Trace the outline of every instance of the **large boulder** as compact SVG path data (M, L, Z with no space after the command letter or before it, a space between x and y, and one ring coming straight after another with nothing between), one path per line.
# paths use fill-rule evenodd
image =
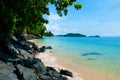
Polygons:
M60 72L58 72L52 67L47 67L47 73L52 77L57 77L62 76L58 73Z
M18 64L16 67L16 71L15 72L18 76L19 80L36 80L36 76L34 70L31 69Z
M12 40L14 41L18 41L19 40L15 37L17 36L12 36Z
M39 74L39 79L42 80L51 80L51 77L49 75Z
M42 46L41 49L40 53L41 52L45 52L46 48L46 46Z
M46 49L53 49L51 48L53 47L50 46L46 47Z
M52 67L47 67L46 72L45 74L40 74L39 77L40 75L40 80L68 80L68 78L64 77L56 70Z
M26 59L22 60L19 60L15 63L20 64L26 67L34 69L38 72L40 73L44 73L46 71L46 67L45 66L41 60L37 58L30 58L32 59L28 59L24 60Z
M33 58L33 55L26 51L26 50L18 48L15 48L15 46L11 44L8 44L7 46L9 51L11 51L7 54L10 56L16 57L17 58L24 59Z
M33 63L34 61L33 68L35 68L38 72L43 73L46 71L46 67L45 66L41 60L37 58L33 58Z
M37 45L33 44L32 46L34 50L40 52L41 50Z
M19 53L19 57L24 57L22 59L34 58L33 57L33 55L26 51L26 50L18 48Z
M31 50L32 48L32 43L25 41L19 41L19 43L22 47L23 49L27 50Z
M0 62L0 80L18 80L17 77L16 73L15 75L14 72L14 67L11 65L9 65L1 61Z
M7 46L7 47L10 52L10 54L16 57L19 53L19 51L14 47L15 46L10 43L9 43L5 45Z
M68 76L73 77L73 75L71 71L65 70L60 70L60 74Z
M15 60L13 57L6 54L0 51L0 60L4 62L14 62Z

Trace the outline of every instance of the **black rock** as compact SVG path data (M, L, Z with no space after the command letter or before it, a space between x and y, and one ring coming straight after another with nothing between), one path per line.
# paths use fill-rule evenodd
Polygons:
M27 52L26 50L18 48L20 49L18 49L19 53L19 57L23 57L21 58L24 59L33 58L33 55Z
M45 52L46 48L46 46L42 46L41 48L41 52Z
M0 62L0 80L18 80L17 76L14 72L14 67L7 64L1 61Z
M14 57L8 55L0 51L0 60L6 63L9 62L14 62L15 61Z
M59 72L52 67L46 67L46 73L41 75L40 74L40 79L43 80L68 80L68 78L67 77L63 77Z
M18 80L36 80L36 76L34 72L35 71L31 69L23 66L21 65L17 65L16 68L15 73L16 73L18 78L20 79Z
M33 66L38 72L43 73L46 71L46 67L45 66L41 60L37 58L33 58L33 60L35 63L34 62Z
M51 67L45 67L45 66L41 60L37 58L34 58L34 54L29 53L31 49L31 53L33 49L36 51L40 52L44 52L47 49L52 49L52 47L51 46L45 47L47 46L43 46L40 48L36 45L33 45L34 44L30 42L25 41L27 40L25 38L24 40L24 35L20 34L19 34L16 36L12 37L12 39L10 38L6 38L4 42L3 40L4 43L3 44L1 40L0 43L2 43L2 45L0 45L0 80L68 80L64 75L63 77L62 73L65 75L71 76L70 72L64 73L66 72L61 71L60 74L58 71ZM32 45L34 46L32 48Z
M52 67L47 67L47 71L52 70L53 71L57 71Z
M37 39L41 38L41 35L29 34L25 35L27 36L23 36L28 40L33 39Z
M50 46L46 47L46 49L53 49L51 48L53 47Z
M70 80L66 77L61 76L55 79L56 80Z
M17 36L12 36L12 40L14 41L18 41L19 40L15 37Z
M15 63L20 64L26 67L34 69L38 72L40 73L44 73L46 71L46 67L45 66L41 60L37 58L33 58L24 60L19 60Z
M24 35L25 34L17 33L16 32L15 37L20 41L26 41L26 39Z
M33 44L33 49L36 51L40 52L41 50L37 45Z
M10 51L9 55L10 54L16 57L19 53L19 51L14 47L15 46L10 43L9 43L6 45L9 51Z
M52 67L47 67L48 76L49 75L52 77L57 77L62 76L58 73L60 72L58 72Z
M71 72L67 70L60 70L60 74L62 74L68 76L73 77L73 76L72 72Z
M26 43L26 44L23 45L23 48L26 50L32 50L32 45L30 45Z
M39 75L40 79L41 80L51 80L50 77L51 76L41 74Z

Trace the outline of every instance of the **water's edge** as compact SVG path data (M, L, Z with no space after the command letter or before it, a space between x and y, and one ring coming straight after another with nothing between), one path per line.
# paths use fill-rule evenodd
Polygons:
M120 75L120 68L119 70L120 64L120 59L119 61L120 57L120 38L72 38L68 37L70 38L57 37L53 37L51 38L47 38L41 39L37 42L40 43L42 45L49 45L53 47L53 53L56 55L62 57L60 58L65 58L71 62L73 64L78 67L80 67L82 66L86 68L90 68L92 70L102 72L105 74L107 74L118 76Z

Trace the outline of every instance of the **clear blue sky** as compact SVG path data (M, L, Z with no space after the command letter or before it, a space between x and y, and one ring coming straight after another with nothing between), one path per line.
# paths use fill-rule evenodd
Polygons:
M81 3L82 3L83 7L82 9L78 11L71 7L67 8L69 9L68 15L67 16L59 17L56 13L55 8L52 6L50 6L50 11L51 15L49 17L48 15L49 24L46 25L47 29L55 34L64 34L72 32L73 33L80 33L90 36L88 35L93 35L110 36L120 36L120 0L76 0Z

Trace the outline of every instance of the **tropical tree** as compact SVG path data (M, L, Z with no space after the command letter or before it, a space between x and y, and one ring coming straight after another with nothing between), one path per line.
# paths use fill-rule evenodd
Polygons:
M0 34L0 38L2 38L1 36L6 35L4 36L9 36L13 35L17 32L22 33L32 33L39 34L39 32L42 36L43 34L44 33L46 29L44 25L46 23L47 25L48 21L49 20L47 20L42 16L44 15L46 15L44 14L49 15L49 9L48 5L54 5L59 16L66 15L67 15L68 10L67 8L68 6L72 6L76 9L78 10L79 9L83 6L75 1L77 0L0 0Z
M44 36L50 37L55 35L50 31L47 31L44 33Z

